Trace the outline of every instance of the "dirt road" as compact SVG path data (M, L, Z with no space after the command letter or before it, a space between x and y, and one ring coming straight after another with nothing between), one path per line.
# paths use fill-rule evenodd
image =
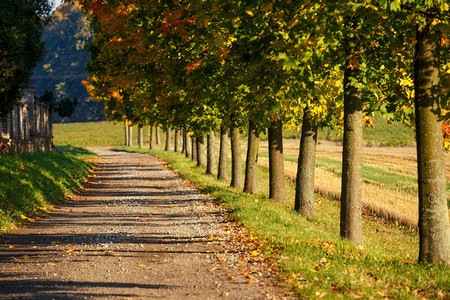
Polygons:
M0 299L84 299L90 298L139 299L289 299L293 294L287 293L276 283L273 270L259 259L252 259L252 243L232 240L238 228L225 220L223 209L183 181L173 172L165 167L163 162L149 155L114 152L104 149L95 151L103 159L83 191L39 221L10 235L0 238Z

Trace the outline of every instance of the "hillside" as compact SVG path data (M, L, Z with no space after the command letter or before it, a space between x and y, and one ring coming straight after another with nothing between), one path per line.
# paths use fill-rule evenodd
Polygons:
M79 5L75 4L62 3L52 15L52 21L47 27L43 34L43 40L46 45L46 54L43 60L38 64L34 70L34 74L31 80L31 84L35 86L37 95L41 95L46 89L53 90L56 96L66 96L70 98L76 96L79 100L78 106L72 117L61 120L60 116L54 115L54 122L80 122L104 120L103 103L93 102L80 81L87 79L85 67L89 59L89 54L84 48L85 44L91 40L91 33L89 29L89 24L85 17L81 14Z

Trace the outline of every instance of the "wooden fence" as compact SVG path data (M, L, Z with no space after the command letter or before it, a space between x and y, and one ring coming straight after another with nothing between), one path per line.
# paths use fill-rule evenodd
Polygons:
M0 119L1 141L6 147L7 151L23 152L24 151L51 151L53 138L52 133L52 111L50 107L44 104L35 101L35 89L31 87L21 89L21 102L14 108L12 112L6 115L0 113Z

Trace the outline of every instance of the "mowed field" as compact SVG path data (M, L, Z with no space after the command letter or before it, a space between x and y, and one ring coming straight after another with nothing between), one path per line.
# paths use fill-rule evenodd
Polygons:
M416 227L418 219L417 170L416 148L412 146L402 147L394 147L366 146L363 150L363 205L367 213L375 213L411 227ZM67 145L85 147L98 147L124 145L124 135L123 124L116 125L106 122L90 123L54 124L54 145ZM340 199L342 147L341 142L324 140L319 140L317 148L317 154L315 180L315 188L319 195L336 199ZM299 139L284 139L285 168L286 176L292 180L296 177L299 146ZM260 167L268 168L267 141L261 141L259 160ZM447 182L447 201L449 204L450 194L450 153L444 153L445 167ZM242 139L242 155L245 160L246 138ZM134 128L134 143L137 143L137 129ZM395 131L388 138L392 139L395 135ZM161 138L164 143L163 133L161 129ZM146 140L148 131L144 130Z

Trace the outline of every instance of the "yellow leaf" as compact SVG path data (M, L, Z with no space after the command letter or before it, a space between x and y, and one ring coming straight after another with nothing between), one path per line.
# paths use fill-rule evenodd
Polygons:
M141 267L145 267L147 265L143 264L139 264L138 266Z
M23 255L24 260L25 259L29 259L29 256L27 255Z
M259 255L258 251L255 250L250 253L254 256L258 256Z
M317 271L318 270L312 269L309 271L316 273Z

